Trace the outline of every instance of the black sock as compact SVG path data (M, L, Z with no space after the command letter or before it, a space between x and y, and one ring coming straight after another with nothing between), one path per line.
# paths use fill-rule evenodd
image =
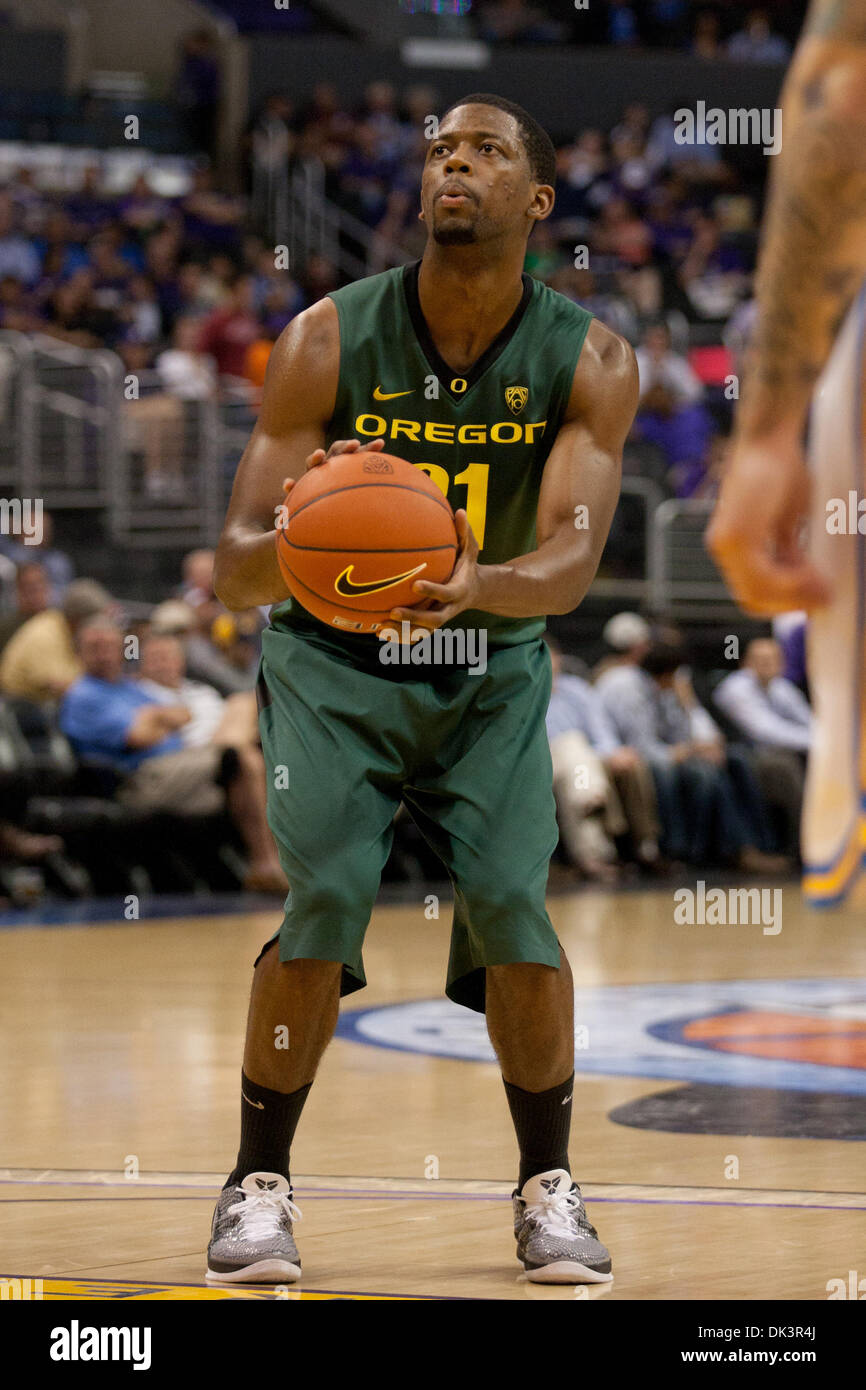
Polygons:
M240 1147L235 1167L224 1186L238 1185L250 1172L259 1171L274 1172L290 1180L289 1167L289 1149L312 1082L287 1095L259 1085L251 1080L242 1072L241 1129Z
M574 1074L567 1081L540 1093L528 1092L503 1080L519 1146L520 1164L518 1191L522 1191L524 1183L533 1176L554 1169L564 1169L570 1173L568 1146L572 1108L571 1101L574 1079Z

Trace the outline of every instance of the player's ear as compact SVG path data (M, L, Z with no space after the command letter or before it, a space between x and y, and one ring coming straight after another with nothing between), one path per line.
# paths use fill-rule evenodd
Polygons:
M555 198L555 193L553 187L549 185L538 185L528 210L528 216L536 221L542 221L549 217L553 209Z

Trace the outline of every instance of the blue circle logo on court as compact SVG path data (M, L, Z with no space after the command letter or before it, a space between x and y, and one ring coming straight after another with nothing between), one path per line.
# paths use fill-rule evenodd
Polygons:
M626 985L575 990L576 1073L626 1075L704 1083L866 1094L866 986L852 979L805 979ZM342 1013L337 1031L338 1037L377 1046L465 1061L494 1063L495 1057L487 1035L484 1017L441 998Z

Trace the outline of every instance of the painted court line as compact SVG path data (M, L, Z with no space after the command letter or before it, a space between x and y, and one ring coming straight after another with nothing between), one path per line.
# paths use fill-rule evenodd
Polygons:
M766 1208L781 1209L866 1211L866 1194L802 1190L748 1189L737 1191L715 1188L666 1187L648 1184L605 1184L583 1183L582 1190L588 1201L606 1204ZM393 1201L469 1201L500 1202L511 1195L513 1183L466 1182L449 1186L424 1180L352 1178L323 1180L312 1176L295 1178L296 1193L302 1200L327 1199L379 1199ZM182 1188L190 1191L190 1198L166 1195L162 1200L210 1200L222 1184L223 1175L164 1173L129 1180L120 1174L93 1170L26 1170L0 1169L0 1186L91 1187L147 1189L152 1201L160 1188ZM73 1196L67 1198L12 1197L5 1199L18 1203L30 1201L98 1201L112 1198ZM194 1189L203 1190L203 1195L192 1195ZM142 1198L127 1198L122 1200L146 1200Z

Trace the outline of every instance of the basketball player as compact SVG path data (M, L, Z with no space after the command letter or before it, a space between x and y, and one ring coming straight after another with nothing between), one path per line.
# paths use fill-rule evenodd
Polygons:
M281 929L256 962L243 1066L240 1151L215 1209L207 1276L223 1281L292 1281L299 1276L289 1162L290 1144L320 1059L336 1027L339 997L365 985L362 946L401 799L445 864L454 884L455 906L446 992L453 1000L485 1014L517 1134L521 1165L513 1203L518 1255L532 1281L569 1283L610 1281L611 1258L589 1221L567 1157L574 1070L572 975L544 907L548 864L558 838L545 721L551 682L550 659L541 638L546 614L570 612L581 601L596 571L617 501L623 443L638 405L636 360L630 347L575 304L522 273L528 235L554 206L555 151L544 130L521 108L494 95L469 95L447 112L429 146L420 195L428 242L421 262L361 280L328 296L294 320L277 343L269 366L260 417L241 463L217 555L215 591L231 609L276 603L263 644L260 724L267 765L288 767L288 789L269 788L269 819L291 888ZM455 505L460 548L452 578L444 586L416 581L418 600L435 600L429 611L394 610L395 626L405 619L431 630L445 623L487 630L487 671L473 678L465 667L382 664L378 640L327 627L287 597L275 550L274 514L286 479L336 453L385 447L427 470ZM289 1028L290 1049L275 1048L275 1029Z
M803 816L804 891L814 905L832 905L843 898L861 873L866 834L861 804L866 785L866 738L864 734L864 621L866 546L855 504L864 489L864 325L866 321L866 5L863 0L814 0L782 94L783 143L772 177L757 284L758 317L755 338L735 426L735 441L707 543L737 598L751 613L774 614L800 609L813 613L808 638L811 694L817 717ZM811 401L808 467L803 440ZM809 521L808 546L801 534Z

